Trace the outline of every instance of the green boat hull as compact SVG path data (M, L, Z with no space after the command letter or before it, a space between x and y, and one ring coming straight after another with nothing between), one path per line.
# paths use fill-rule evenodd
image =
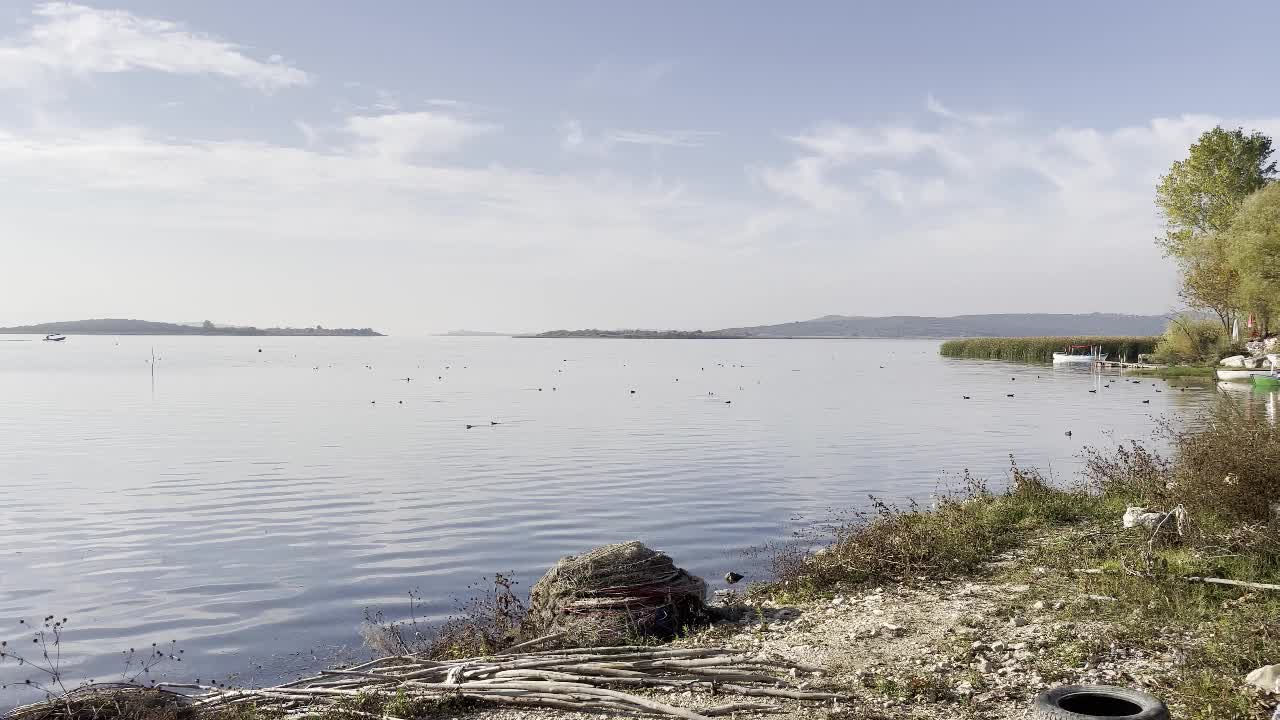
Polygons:
M1257 375L1252 378L1252 381L1255 386L1270 388L1280 388L1280 378L1267 375Z

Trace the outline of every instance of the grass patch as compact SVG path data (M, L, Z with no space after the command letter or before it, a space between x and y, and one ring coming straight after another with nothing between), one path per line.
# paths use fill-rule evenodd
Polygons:
M946 357L1031 362L1051 362L1053 352L1062 352L1069 345L1102 346L1103 352L1113 360L1124 358L1135 360L1139 354L1151 353L1156 346L1159 337L1125 336L1084 336L1079 337L972 338L948 340L941 345L940 354Z
M933 507L926 508L913 504L902 510L872 498L872 511L856 513L851 520L834 528L831 545L810 556L778 555L773 569L781 580L763 589L797 600L829 592L838 585L872 584L924 577L938 578L963 576L977 571L996 554L1017 546L1044 529L1123 512L1123 508L1106 498L1085 492L1071 492L1053 488L1038 471L1023 469L1012 463L1010 486L1003 492L991 492L985 482L966 474L958 490L939 497Z
M1086 469L1078 487L1054 487L1037 473L1012 466L1009 489L997 493L967 476L959 490L939 500L933 508L894 508L882 503L833 530L829 546L808 557L785 559L780 581L759 591L782 601L801 600L859 586L996 572L999 580L1029 585L1045 605L1064 603L1067 618L1090 630L1067 636L1040 660L1039 673L1050 681L1066 681L1084 664L1107 659L1122 668L1135 651L1166 659L1161 666L1174 668L1152 679L1155 689L1175 709L1174 716L1191 720L1266 720L1274 702L1243 686L1247 672L1276 660L1280 643L1280 592L1189 582L1187 577L1210 577L1250 582L1280 583L1280 430L1259 410L1224 400L1194 429L1161 428L1172 450L1161 455L1139 442L1086 453ZM1182 512L1156 528L1122 529L1120 520L1127 506ZM991 566L999 554L1017 548L1018 562Z

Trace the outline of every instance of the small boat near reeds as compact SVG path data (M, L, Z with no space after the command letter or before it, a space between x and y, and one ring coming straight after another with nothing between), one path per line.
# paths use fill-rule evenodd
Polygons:
M1251 381L1256 377L1269 375L1272 371L1268 368L1225 368L1221 367L1216 370L1217 379L1224 381Z
M61 334L55 333L46 335L43 339L44 341L55 342L60 342L66 340L66 336Z
M1253 381L1257 378L1273 375L1280 366L1280 354L1267 354L1266 359L1268 367L1259 367L1255 368L1245 367L1220 367L1216 369L1217 379L1227 381Z
M1079 345L1070 345L1065 348L1065 352L1053 352L1051 361L1055 364L1090 364L1107 359L1107 355L1101 351L1101 346Z

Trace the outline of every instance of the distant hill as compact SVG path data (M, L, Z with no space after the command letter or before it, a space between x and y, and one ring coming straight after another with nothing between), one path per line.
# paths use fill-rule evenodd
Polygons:
M637 329L621 330L610 330L587 329L583 330L555 330L532 335L522 335L516 337L527 338L606 338L629 339L747 339L746 335L734 335L726 331L718 331L706 332L700 330L692 331L681 331L669 330L665 331Z
M0 334L47 334L82 335L176 335L239 336L356 336L369 337L383 335L369 328L354 329L340 328L269 328L217 326L207 321L202 324L183 324L124 319L89 319L83 320L55 322L24 326L0 328Z
M1162 315L1132 315L1105 313L1087 314L995 314L942 317L908 316L867 317L830 315L807 321L706 331L609 330L557 330L523 337L555 338L694 339L840 338L844 337L879 338L1033 337L1044 336L1148 336L1162 334L1168 318Z
M830 315L811 320L780 324L725 329L715 333L763 338L786 337L852 337L885 338L920 337L936 338L955 337L1024 337L1047 336L1111 336L1158 335L1163 331L1169 317L1162 315L1132 315L1108 313L1086 314L999 314L963 315L947 317L901 316L874 317Z

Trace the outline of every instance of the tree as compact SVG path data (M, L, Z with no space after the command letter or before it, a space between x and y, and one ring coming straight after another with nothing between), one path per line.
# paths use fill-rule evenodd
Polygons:
M1268 160L1273 152L1271 138L1255 131L1247 136L1242 129L1228 131L1216 126L1202 135L1190 148L1188 159L1174 162L1167 174L1161 177L1156 193L1156 201L1166 221L1166 235L1160 242L1169 254L1180 257L1186 242L1196 237L1226 231L1245 198L1266 185L1276 174L1277 164Z
M1180 295L1189 306L1210 311L1217 317L1225 330L1229 333L1240 304L1240 279L1236 267L1231 261L1224 243L1217 234L1194 238L1187 242L1182 255L1177 259L1182 273Z
M209 320L204 320L201 327L205 330L213 330L215 327L213 323Z
M1280 316L1280 184L1272 184L1250 196L1242 205L1232 221L1230 230L1225 234L1228 259L1239 275L1239 307L1254 314L1266 329L1272 318Z
M1271 138L1257 132L1246 134L1239 128L1230 131L1216 127L1204 133L1191 147L1187 159L1174 162L1168 173L1161 178L1156 190L1156 201L1166 222L1166 233L1158 242L1166 253L1179 261L1183 271L1182 295L1191 306L1214 311L1228 331L1239 307L1239 277L1228 258L1226 235L1246 198L1267 185L1276 174L1276 163L1269 160L1273 152Z

